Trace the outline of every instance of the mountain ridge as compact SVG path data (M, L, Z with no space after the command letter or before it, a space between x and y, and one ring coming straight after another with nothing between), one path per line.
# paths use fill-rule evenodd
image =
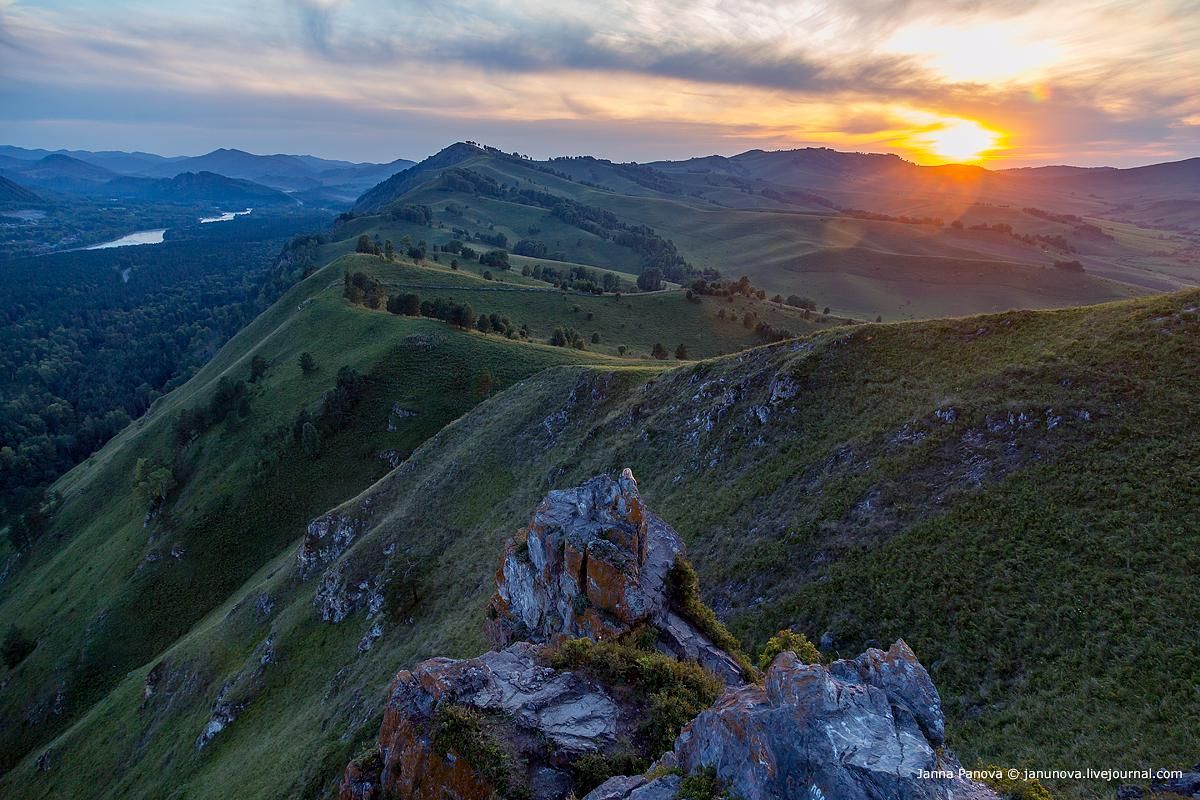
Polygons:
M1181 588L1195 558L1193 533L1146 522L1137 528L1138 552L1155 570L1108 570L1110 555L1130 552L1121 525L1127 513L1152 521L1154 508L1187 509L1187 469L1178 470L1194 435L1171 422L1193 405L1191 349L1200 298L1194 291L1095 307L837 329L667 371L659 364L604 359L535 373L432 435L394 469L320 517L341 533L317 570L297 574L302 525L281 530L247 577L176 639L149 654L44 743L29 747L0 784L13 797L94 791L96 776L112 776L104 795L159 794L185 782L196 797L220 797L233 784L247 797L317 796L334 787L346 762L379 729L373 718L395 668L438 653L469 657L482 649L483 634L473 622L492 587L493 552L546 490L629 464L643 477L641 491L683 534L712 604L748 647L788 624L830 640L834 652L900 633L931 663L964 760L983 756L1021 765L1086 753L1156 765L1180 762L1197 742L1184 724L1194 701L1170 675L1200 657L1174 635L1190 595ZM170 514L143 527L144 508L122 499L134 456L164 460L172 417L196 401L195 389L244 372L253 352L267 357L270 372L250 404L288 421L295 400L279 392L304 380L293 365L297 348L319 345L298 324L374 349L404 330L390 365L443 356L468 343L503 348L503 361L533 346L412 322L315 294L332 276L318 271L242 334L184 391L162 399L141 426L133 426L58 484L65 502L50 536L84 548L73 578L25 566L0 587L3 611L43 640L10 687L26 686L75 623L56 633L37 621L60 603L52 589L83 579L99 557L115 579L133 567L139 584L172 586L204 562L205 538L179 538L191 504L210 490L198 473L171 497ZM342 474L383 446L384 428L413 402L400 379L357 411L351 439L328 438L323 474ZM1150 714L1134 693L1121 658L1096 658L1090 678L1064 694L1058 676L1093 637L1120 654L1173 652L1171 658L1138 659L1146 678L1170 692L1177 715ZM203 433L193 454L252 446L258 436ZM225 511L217 528L230 545L242 539L250 519ZM1096 692L1117 694L1104 710L1116 728L1086 725ZM1139 490L1095 505L1098 488L1118 475ZM942 599L981 615L980 630L958 628ZM1070 574L1050 556L1065 539L1077 541ZM51 701L64 684L52 674L28 696ZM938 545L946 542L965 558L930 569ZM310 471L310 463L294 451L280 466L290 476ZM388 611L378 636L367 614L377 595ZM1063 591L1087 612L1055 617ZM1134 748L1111 730L1149 730ZM21 602L21 587L35 576L41 589ZM194 742L215 722L215 736L199 751ZM334 377L328 372L305 392L313 397ZM332 370L337 343L317 357ZM433 422L424 408L402 424ZM87 500L98 491L115 498L99 505ZM110 623L81 641L114 633ZM79 609L81 623L99 611ZM44 752L50 771L36 772ZM279 768L257 770L264 757Z

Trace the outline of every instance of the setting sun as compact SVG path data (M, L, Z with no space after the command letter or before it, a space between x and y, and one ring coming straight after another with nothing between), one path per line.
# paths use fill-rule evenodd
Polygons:
M925 132L920 137L925 148L931 155L952 161L976 161L982 159L986 153L999 147L1002 136L998 132L991 130L972 120L957 120Z

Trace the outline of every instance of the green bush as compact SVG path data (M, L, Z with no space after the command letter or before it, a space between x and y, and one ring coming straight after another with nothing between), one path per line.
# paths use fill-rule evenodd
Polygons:
M758 668L765 671L779 654L786 651L794 652L803 664L821 663L821 655L818 649L804 634L795 632L785 628L769 639L758 658Z
M436 710L433 718L431 740L435 752L443 758L452 752L463 760L502 797L518 800L528 796L528 787L517 779L512 756L501 744L501 738L494 729L496 725L485 714L475 709L455 704L443 704Z
M699 577L691 564L681 556L677 556L667 576L667 591L670 599L677 610L691 622L715 644L735 658L747 678L754 678L754 670L748 658L743 652L739 641L720 621L699 595Z
M723 800L730 798L728 794L722 791L720 782L713 766L707 766L695 774L684 777L676 794L676 800Z

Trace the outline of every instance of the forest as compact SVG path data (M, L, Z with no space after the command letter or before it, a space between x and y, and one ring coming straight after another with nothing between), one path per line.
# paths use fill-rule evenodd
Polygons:
M289 244L299 231L321 229L329 220L323 213L256 215L196 229L181 238L154 245L61 253L13 260L0 264L0 494L13 538L34 536L44 488L147 410L156 398L184 382L242 327L274 300L297 278L295 254L304 248Z

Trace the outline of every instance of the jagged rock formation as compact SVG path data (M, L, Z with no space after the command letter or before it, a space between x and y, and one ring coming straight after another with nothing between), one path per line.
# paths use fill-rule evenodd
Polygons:
M520 643L464 661L436 657L397 675L390 688L379 740L380 759L368 764L351 764L340 795L343 800L366 800L379 797L382 788L388 797L488 799L496 787L479 773L498 765L471 764L468 756L438 753L438 728L447 724L438 718L448 707L466 708L502 733L493 736L507 745L505 753L492 761L512 759L520 773L514 779L532 787L534 798L561 797L570 792L574 781L567 765L580 754L599 751L633 730L636 723L602 686L573 673L540 665L535 645Z
M376 750L346 766L340 800L485 800L496 795L561 800L576 788L575 764L584 756L609 759L638 737L646 704L630 694L630 685L610 685L574 661L554 661L546 656L567 639L607 640L650 633L657 648L675 659L697 661L726 682L725 694L687 724L652 773L611 778L586 796L586 800L671 800L685 776L713 768L722 785L744 800L864 800L881 797L913 800L996 800L988 788L957 776L958 762L944 747L944 724L938 692L911 650L901 641L885 652L873 649L853 661L805 665L790 651L778 655L761 684L744 683L738 663L674 608L669 583L683 546L680 536L641 503L633 476L627 469L618 481L601 475L573 489L550 492L504 551L496 591L488 605L486 629L497 649L469 660L434 658L398 675L391 686ZM654 759L679 729L679 720L649 756ZM705 675L714 688L688 715L717 695L721 682ZM670 661L644 650L634 651L638 671L644 657ZM953 773L949 778L922 773Z
M673 608L665 586L669 571L685 551L681 536L641 503L633 474L627 468L618 481L600 475L573 489L551 491L537 507L528 525L507 543L497 577L497 589L487 608L486 635L499 648L513 641L553 642L566 638L612 639L640 625L650 625L659 632L658 648L677 658L697 661L732 686L744 682L738 663Z
M944 721L936 688L910 648L900 640L885 652L874 648L853 660L840 660L827 667L818 664L804 665L791 651L780 654L769 668L763 685L750 685L729 691L709 710L703 712L684 729L664 763L688 775L710 766L723 786L743 800L787 800L794 798L853 800L882 797L898 800L994 800L995 794L983 785L957 776L960 764L944 746ZM584 800L621 800L673 796L663 784L670 776L652 780L636 776L611 779L591 793Z

